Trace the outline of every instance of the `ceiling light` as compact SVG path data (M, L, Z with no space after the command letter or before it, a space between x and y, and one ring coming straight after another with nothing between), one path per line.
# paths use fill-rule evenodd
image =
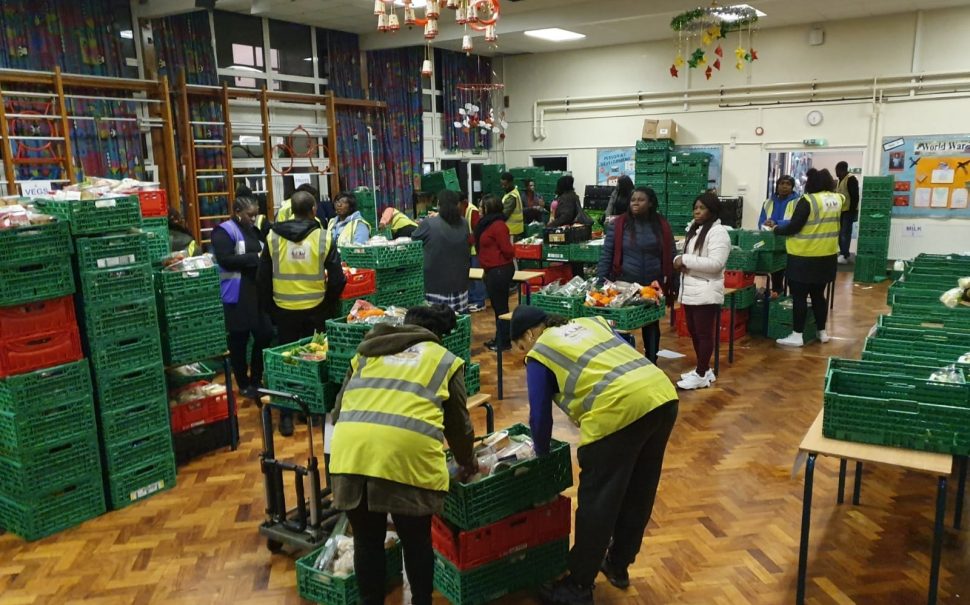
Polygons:
M523 32L527 36L555 42L573 41L583 39L587 37L583 34L558 28L546 28L548 29L530 30Z
M313 58L311 57L305 57L303 60L307 62L312 62L313 60Z
M737 11L745 10L754 12L758 18L765 17L767 14L747 4L739 4L726 7L729 9L734 9ZM724 12L719 15L722 21L731 22L737 21L740 17L738 12Z
M232 69L250 72L259 73L263 73L263 70L249 66L234 64L229 66Z
M120 37L124 38L125 39L134 39L133 30L128 29L130 30L121 30L120 33Z

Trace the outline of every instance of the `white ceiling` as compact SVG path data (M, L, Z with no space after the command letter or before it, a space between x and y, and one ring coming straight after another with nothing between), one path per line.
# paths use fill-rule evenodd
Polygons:
M499 40L496 47L487 49L480 33L475 36L475 51L484 54L510 54L552 52L567 49L597 47L670 38L669 21L678 13L696 7L699 0L503 0L502 17L498 26ZM361 46L365 49L388 48L423 44L422 28L402 28L401 32L393 34L377 32L373 0L217 0L216 9L249 14L253 3L270 8L261 15L282 20L361 34ZM763 28L819 23L830 21L969 5L970 0L745 0L768 15L758 23ZM545 27L558 27L586 34L585 40L566 43L552 43L523 36L522 31ZM458 49L465 29L449 20L446 9L435 46Z

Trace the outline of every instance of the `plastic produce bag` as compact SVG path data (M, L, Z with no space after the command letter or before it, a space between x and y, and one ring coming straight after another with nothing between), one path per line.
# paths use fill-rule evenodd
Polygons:
M954 365L952 364L935 372L930 376L929 380L932 382L938 382L952 384L966 384L966 380L963 372Z

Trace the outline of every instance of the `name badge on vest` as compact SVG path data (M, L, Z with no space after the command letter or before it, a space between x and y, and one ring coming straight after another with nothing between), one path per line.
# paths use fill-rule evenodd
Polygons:
M414 366L418 364L420 359L420 350L416 347L412 347L393 355L383 357L386 364L397 365L403 365Z
M236 241L236 254L241 255L246 253L246 244L244 240Z
M289 248L290 252L290 260L300 262L306 261L308 257L308 250L306 246L292 246Z
M580 342L589 337L588 330L584 327L577 324L567 324L561 327L561 337L565 340L572 342Z

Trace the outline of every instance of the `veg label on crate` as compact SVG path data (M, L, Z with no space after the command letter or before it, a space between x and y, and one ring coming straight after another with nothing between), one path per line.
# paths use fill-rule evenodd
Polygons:
M165 480L160 480L137 490L131 492L129 496L131 501L136 501L165 488Z
M41 197L50 195L52 189L52 185L50 181L40 180L33 180L20 183L21 192L24 197Z

